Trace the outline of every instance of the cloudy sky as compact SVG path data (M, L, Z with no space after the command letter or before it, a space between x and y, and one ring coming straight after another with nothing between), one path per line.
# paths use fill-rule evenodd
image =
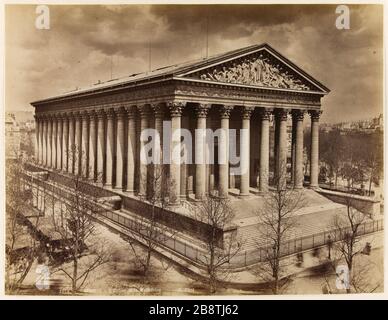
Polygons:
M331 122L369 118L382 112L383 76L383 58L382 37L383 7L374 5L350 6L350 30L337 30L335 26L335 5L306 5L186 6L134 6L50 6L50 30L39 30L35 28L35 6L7 5L6 12L6 110L33 110L29 103L35 100L83 87L102 81L116 78L149 70L149 46L151 42L151 69L205 57L206 53L206 30L208 30L209 56L246 46L266 42L331 89L331 93L323 99L323 110L322 121Z

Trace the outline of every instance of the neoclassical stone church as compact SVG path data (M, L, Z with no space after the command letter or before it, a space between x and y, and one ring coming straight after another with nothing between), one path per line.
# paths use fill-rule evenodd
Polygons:
M319 121L321 110L321 98L330 92L326 87L267 44L260 44L236 50L198 61L160 68L146 73L134 74L127 77L96 84L91 87L33 102L36 121L36 162L50 170L55 170L70 174L81 174L90 181L109 189L118 190L132 195L147 194L147 184L142 181L150 175L149 165L140 162L140 151L145 142L140 140L140 134L144 129L154 128L162 135L163 121L171 121L171 130L186 129L194 133L194 129L238 129L247 129L249 133L238 149L240 161L249 168L239 175L231 174L231 164L225 163L205 163L173 163L168 166L169 175L174 182L170 191L175 202L188 197L200 199L208 192L215 191L226 197L231 194L241 197L265 193L271 184L271 179L281 167L288 167L288 183L296 188L303 188L304 183L313 188L318 186L318 153ZM309 180L304 182L303 155L303 119L308 116L311 122L311 147L309 151ZM292 122L291 137L291 157L288 156L287 122ZM217 139L214 145L216 155L220 144L230 144L227 139ZM81 153L79 157L68 157L71 149ZM199 141L193 140L194 152L199 152ZM179 146L180 141L171 141L171 146Z

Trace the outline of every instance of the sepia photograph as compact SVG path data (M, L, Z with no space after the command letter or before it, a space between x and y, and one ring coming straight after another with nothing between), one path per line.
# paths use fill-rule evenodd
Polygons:
M4 155L3 198L4 206L3 295L10 297L216 297L306 296L331 297L384 294L384 54L384 6L381 2L360 4L288 3L136 3L104 2L69 4L64 2L49 3L4 3Z

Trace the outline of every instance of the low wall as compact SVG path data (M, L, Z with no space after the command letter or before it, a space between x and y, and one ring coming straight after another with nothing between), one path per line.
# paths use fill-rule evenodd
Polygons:
M379 216L380 212L380 201L369 197L345 193L331 190L319 189L317 192L331 200L338 203L346 205L349 203L353 207L358 210L373 217Z
M126 196L122 193L117 193L113 190L107 190L102 187L85 182L78 182L83 184L79 190L97 199L107 198L108 200L112 198L112 206L113 210L124 209L149 219L152 213L152 208L151 204L130 196ZM206 241L211 229L209 225L200 221L165 208L155 207L154 213L156 221L171 228L196 238L202 241ZM26 170L34 172L43 170L47 172L47 180L52 181L64 186L71 187L74 179L58 172L49 171L29 164ZM218 240L218 245L222 247L224 238L237 229L230 226L227 230L218 229L216 232L216 236ZM115 200L120 197L121 201Z
M175 229L183 233L199 239L205 242L210 233L210 225L207 224L192 218L167 209L165 208L155 207L154 214L157 221L173 229ZM122 201L122 208L142 216L149 218L152 213L152 207L150 204L134 198L121 195ZM221 228L216 231L216 236L218 239L218 245L222 247L224 236L224 232Z

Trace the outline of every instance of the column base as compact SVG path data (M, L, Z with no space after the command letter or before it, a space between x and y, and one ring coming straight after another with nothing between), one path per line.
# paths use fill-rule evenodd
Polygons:
M181 206L181 205L180 201L176 201L178 202L172 202L168 204L168 207L173 208L177 208Z
M237 196L241 197L245 197L243 198L250 196L250 193L241 193Z

